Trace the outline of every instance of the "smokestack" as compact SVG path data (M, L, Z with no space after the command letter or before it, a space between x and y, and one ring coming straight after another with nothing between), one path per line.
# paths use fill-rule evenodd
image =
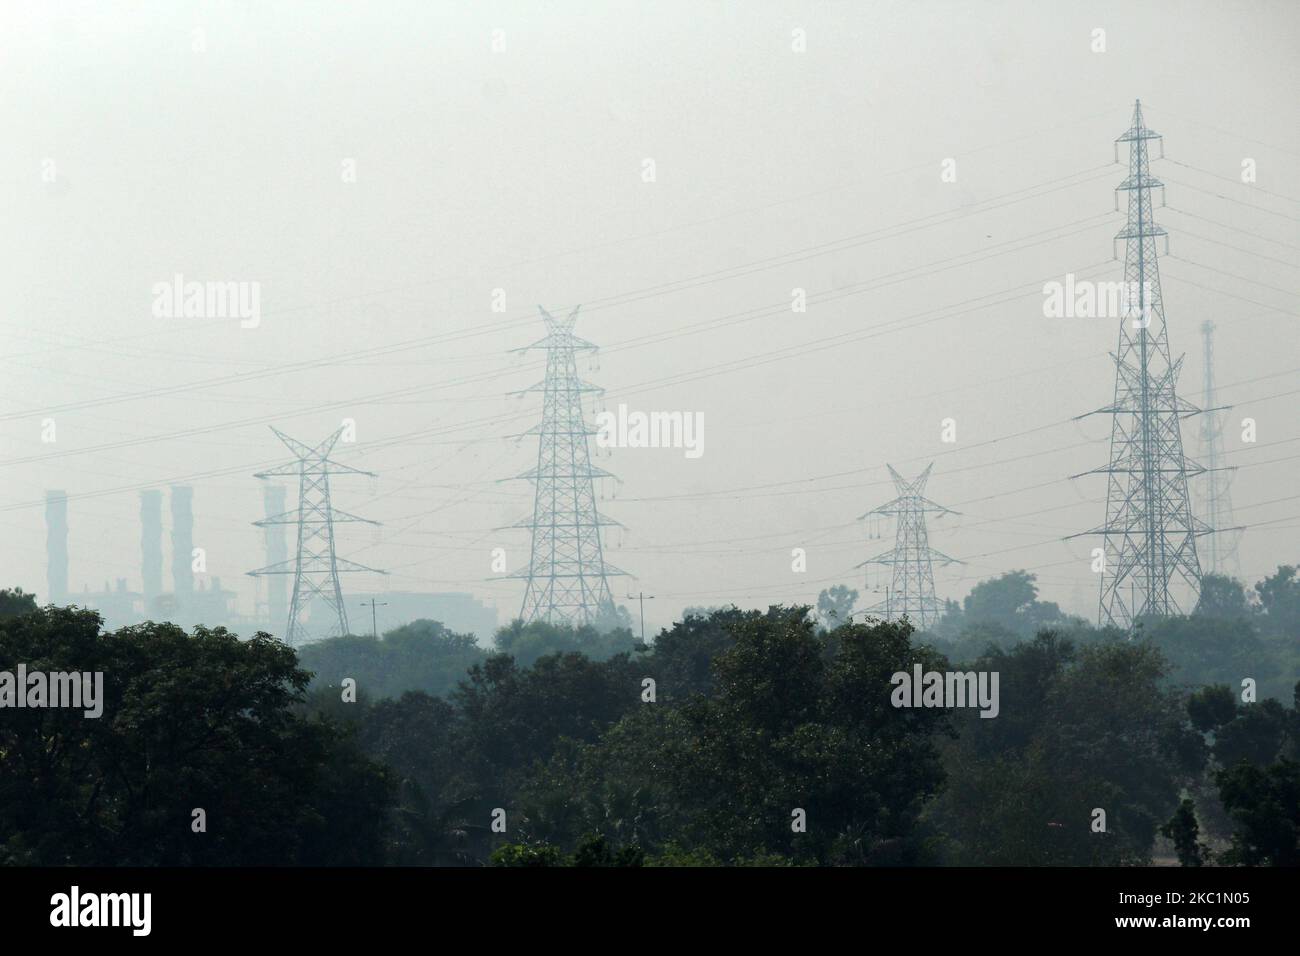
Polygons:
M286 624L288 613L288 575L272 574L263 577L267 587L267 610L271 631L277 634ZM287 539L284 525L268 525L263 528L267 567L287 560ZM264 487L264 507L268 518L276 517L285 511L286 489L282 486L269 484Z
M158 490L144 490L140 496L142 590L146 615L153 613L158 598L163 591L162 520L162 493Z
M188 610L190 597L193 591L192 553L193 545L193 524L192 505L193 489L189 486L171 486L172 535L172 568L173 588L178 604L178 610Z
M67 498L66 492L61 490L47 490L46 495L47 558L47 575L48 603L65 606L68 596L68 543Z

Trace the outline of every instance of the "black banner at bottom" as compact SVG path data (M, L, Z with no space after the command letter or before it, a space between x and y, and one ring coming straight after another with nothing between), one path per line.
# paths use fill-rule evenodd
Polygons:
M396 934L490 933L493 937L566 935L581 926L625 925L632 934L725 933L734 939L759 934L766 941L786 923L790 932L852 927L857 931L889 933L891 925L921 928L926 942L969 936L973 926L988 940L1137 936L1138 946L1163 938L1182 940L1194 933L1222 943L1278 935L1294 927L1295 873L1285 870L1209 868L1081 869L610 869L11 869L0 870L0 889L8 939L76 934L81 943L152 939L177 942L375 941Z

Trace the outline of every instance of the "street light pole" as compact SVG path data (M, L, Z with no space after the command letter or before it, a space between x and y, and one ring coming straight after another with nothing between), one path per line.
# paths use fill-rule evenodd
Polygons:
M377 628L377 617L376 610L377 606L388 606L387 602L376 603L375 599L371 598L368 602L362 602L361 606L370 606L372 610L372 632L374 637L378 639Z
M645 641L645 629L644 602L647 597L642 590L638 595L627 594L627 599L639 598L640 607L641 629L641 640L644 645ZM649 595L649 599L655 599L655 595Z

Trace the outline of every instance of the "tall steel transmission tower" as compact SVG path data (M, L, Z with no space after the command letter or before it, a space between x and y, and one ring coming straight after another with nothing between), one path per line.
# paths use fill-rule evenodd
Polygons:
M1114 238L1126 240L1125 279L1118 348L1112 355L1117 368L1113 402L1093 413L1113 416L1109 465L1084 474L1108 474L1106 523L1084 534L1100 534L1104 540L1099 622L1127 628L1142 617L1175 615L1193 606L1199 594L1201 573L1195 539L1211 529L1192 514L1187 479L1205 470L1184 455L1180 422L1200 410L1177 396L1176 387L1183 359L1171 360L1157 260L1156 238L1168 234L1153 221L1152 189L1164 185L1150 173L1148 143L1161 137L1144 125L1140 101L1135 104L1131 126L1116 142L1129 144L1128 175L1116 189L1127 193L1127 224ZM1180 604L1178 592L1191 590L1189 603Z
M586 424L582 407L583 396L604 391L578 378L577 352L593 350L597 347L573 334L578 308L561 321L540 308L548 333L544 338L518 351L545 350L548 365L544 381L517 394L540 390L543 395L543 420L524 434L539 436L536 467L516 477L530 479L536 488L533 515L511 527L530 527L532 536L529 566L511 576L528 579L520 616L526 623L538 620L556 624L597 624L614 618L615 610L607 576L625 574L604 561L601 533L602 526L619 524L597 512L593 479L611 474L592 465L588 437L596 432Z
M329 479L332 474L374 475L331 460L329 454L344 431L342 427L314 447L303 444L272 427L277 437L297 456L296 460L255 475L262 479L297 476L299 483L298 509L267 517L254 523L258 527L286 524L297 524L297 550L295 559L281 561L247 573L252 576L293 574L294 580L285 637L285 642L295 647L306 636L302 617L313 597L320 597L330 609L331 625L324 637L342 636L349 633L347 615L338 576L340 572L360 572L385 573L339 557L335 553L335 524L341 522L361 522L374 525L379 523L332 508Z
M1232 577L1240 576L1237 552L1238 532L1233 529L1232 506L1230 490L1233 468L1222 467L1222 410L1216 407L1214 364L1214 323L1206 320L1201 327L1203 342L1203 385L1202 406L1204 410L1200 424L1201 448L1205 466L1205 473L1200 484L1203 500L1201 512L1209 526L1218 530L1206 536L1205 565L1207 571Z
M887 466L898 493L895 499L860 516L859 521L874 515L893 516L897 518L895 548L857 566L882 565L892 567L892 584L884 601L868 609L891 621L905 615L922 629L930 627L939 620L940 610L933 581L933 566L936 561L944 565L961 562L929 547L926 513L953 514L957 513L926 498L923 493L934 464L930 464L919 476L909 481L904 478L891 466Z

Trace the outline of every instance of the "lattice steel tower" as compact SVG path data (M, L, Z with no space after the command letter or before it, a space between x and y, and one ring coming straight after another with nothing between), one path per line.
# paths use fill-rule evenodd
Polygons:
M1116 189L1127 193L1127 223L1115 238L1126 240L1125 267L1118 349L1112 356L1117 367L1113 403L1092 413L1113 416L1109 465L1084 474L1108 474L1106 523L1086 533L1103 536L1104 556L1099 607L1099 622L1127 628L1142 617L1175 615L1192 608L1199 594L1201 573L1195 539L1211 530L1191 513L1187 480L1204 469L1184 455L1180 422L1200 410L1175 394L1183 359L1171 360L1157 258L1156 239L1167 232L1153 221L1152 189L1164 185L1150 173L1148 144L1160 135L1145 127L1140 105L1136 102L1131 127L1115 142L1129 144L1128 176ZM1179 590L1192 592L1188 603L1179 602Z
M518 351L543 350L547 353L547 369L544 381L516 395L539 390L543 393L543 421L525 433L540 438L536 467L516 477L530 479L535 485L534 515L511 526L531 528L531 552L528 566L511 576L528 579L520 614L525 623L540 620L558 624L596 624L613 619L615 608L606 577L625 573L605 563L601 537L602 526L619 524L597 512L593 479L611 474L592 465L588 437L596 432L586 424L582 406L583 397L604 390L581 380L577 372L577 353L597 348L573 333L578 308L561 321L540 308L548 333L544 338Z
M345 522L379 523L332 508L329 481L331 474L374 475L331 460L329 454L344 431L342 427L315 447L308 446L272 428L277 437L297 456L296 460L255 475L262 479L297 476L299 483L298 508L254 522L257 527L285 524L297 524L297 550L295 559L282 561L247 573L251 576L293 574L294 580L285 637L285 642L295 647L305 636L302 617L313 597L320 597L330 610L331 626L323 637L342 636L350 632L338 574L344 572L385 573L336 556L334 523Z
M953 514L957 513L926 498L923 493L932 469L932 463L917 477L909 481L901 476L892 466L887 466L898 493L895 499L860 516L859 521L874 515L893 516L897 518L895 548L868 560L857 566L880 565L892 567L892 584L886 601L869 608L869 612L882 612L882 616L891 620L906 616L923 630L938 621L941 611L935 592L932 567L936 561L944 565L961 562L929 547L926 513Z
M1223 422L1220 409L1216 407L1214 364L1214 322L1206 321L1201 325L1204 358L1202 406L1204 410L1200 423L1200 438L1205 470L1200 486L1203 497L1202 513L1208 525L1217 530L1205 537L1205 566L1208 571L1232 577L1240 576L1237 551L1239 531L1232 528L1233 523L1230 487L1235 468L1222 466L1222 440Z

